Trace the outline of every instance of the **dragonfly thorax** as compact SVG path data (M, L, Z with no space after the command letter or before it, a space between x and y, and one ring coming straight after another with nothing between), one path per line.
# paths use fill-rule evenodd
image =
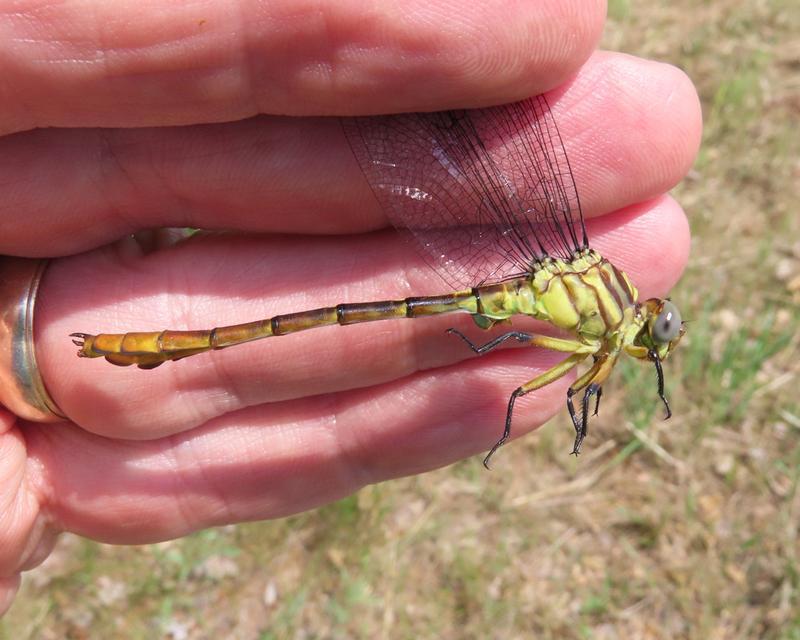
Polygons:
M535 301L532 315L589 341L603 341L609 339L631 316L636 304L637 292L626 275L595 251L587 250L580 251L572 260L552 259L542 264L541 268L532 274L530 281Z

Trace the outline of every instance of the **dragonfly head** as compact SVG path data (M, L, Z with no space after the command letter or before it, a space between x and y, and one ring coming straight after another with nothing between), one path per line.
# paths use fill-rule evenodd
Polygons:
M644 347L650 352L655 352L660 360L664 360L679 342L686 330L685 325L677 308L669 299L650 298L644 302L641 311L645 321L634 342L636 346Z

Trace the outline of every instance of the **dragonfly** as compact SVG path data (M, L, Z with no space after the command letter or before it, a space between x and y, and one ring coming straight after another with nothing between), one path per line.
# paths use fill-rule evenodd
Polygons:
M209 329L71 335L81 358L104 358L111 364L151 369L167 362L264 338L285 335L322 326L341 325L460 312L470 314L480 329L487 330L516 316L528 316L556 327L560 336L513 330L478 345L453 327L447 331L480 356L508 342L565 353L563 361L514 389L509 398L502 435L483 460L487 469L492 456L509 439L516 400L555 381L591 358L591 366L569 386L565 401L576 435L571 453L577 455L587 434L591 398L595 398L594 416L598 412L603 385L622 354L655 364L657 392L670 418L661 363L676 346L686 331L677 306L668 299L650 298L639 302L637 289L626 274L590 247L576 184L562 139L546 97L536 96L515 103L484 108L340 119L344 134L373 193L392 225L406 235L442 278L450 291L441 295L336 305ZM582 391L577 411L574 401Z

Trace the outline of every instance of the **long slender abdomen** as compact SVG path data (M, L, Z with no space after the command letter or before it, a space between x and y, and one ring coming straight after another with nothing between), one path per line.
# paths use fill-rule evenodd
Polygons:
M131 332L123 334L103 334L93 335L82 333L71 334L79 349L78 356L91 358L104 357L111 363L122 366L135 364L142 368L153 368L169 360L176 360L214 349L220 349L268 337L288 334L318 327L333 325L347 325L380 320L428 316L457 311L478 313L479 305L475 290L468 290L437 296L408 298L401 300L343 304L300 312L279 315L263 320L205 330L191 331Z

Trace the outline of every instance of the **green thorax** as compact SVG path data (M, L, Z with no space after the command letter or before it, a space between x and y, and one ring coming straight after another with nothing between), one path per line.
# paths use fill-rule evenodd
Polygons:
M626 275L593 250L585 250L570 260L547 258L530 275L493 285L479 287L474 290L478 300L476 322L483 327L517 314L524 314L549 323L587 340L607 339L632 319L638 295L637 290Z

